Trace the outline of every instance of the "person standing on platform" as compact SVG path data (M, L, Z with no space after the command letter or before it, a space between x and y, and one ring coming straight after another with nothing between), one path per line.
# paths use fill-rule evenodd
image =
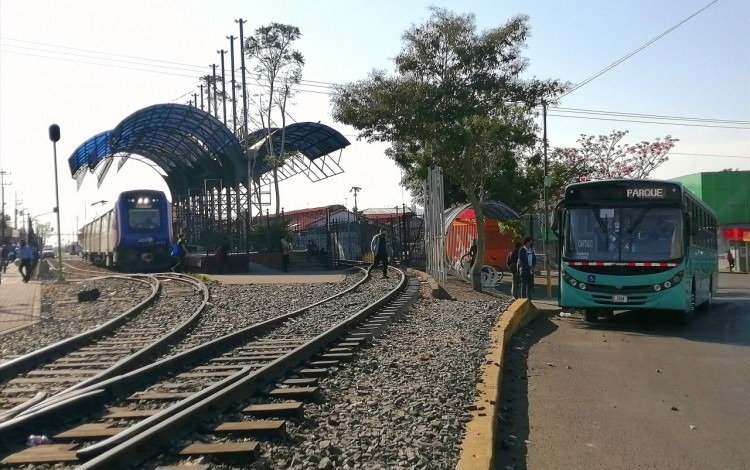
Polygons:
M218 274L224 274L225 267L230 273L232 272L231 265L229 261L229 253L230 247L228 241L224 240L220 245L215 252L215 256L217 261L217 268Z
M371 249L374 255L374 259L373 263L368 270L368 272L376 268L382 261L383 265L383 278L388 278L387 270L388 268L388 249L387 232L384 227L380 232L374 236L371 242Z
M735 265L735 262L734 257L730 249L727 252L727 259L729 266L729 271L732 273Z
M521 283L521 297L532 300L532 297L534 285L534 271L536 264L536 256L533 250L533 240L529 237L525 237L523 246L519 249L518 262L518 267Z
M24 283L28 283L31 277L31 264L34 258L34 254L32 249L27 245L25 240L20 240L20 246L18 249L17 258L20 259L19 272L22 276Z
M511 293L515 300L521 297L521 281L518 266L519 252L522 246L523 246L521 242L516 241L514 248L508 255L506 262L512 277Z
M291 245L289 241L282 237L281 243L282 251L282 263L284 272L288 272L289 261L290 257Z
M9 257L10 251L7 245L3 245L1 249L0 250L0 268L2 268L2 272L5 273L7 269L7 265L9 261Z

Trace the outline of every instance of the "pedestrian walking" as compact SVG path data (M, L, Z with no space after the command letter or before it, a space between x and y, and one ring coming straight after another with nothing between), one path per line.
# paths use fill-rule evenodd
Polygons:
M186 257L188 252L187 243L186 239L184 234L179 233L177 242L173 245L172 256L176 260L176 264L171 268L173 272L183 272L186 268Z
M517 262L521 285L521 297L531 300L534 286L534 281L533 277L536 264L536 256L533 250L533 240L529 237L524 238L523 246L519 248L518 257L518 262Z
M388 264L389 248L387 238L387 231L383 227L379 233L374 236L371 242L371 250L374 255L374 260L368 271L369 272L378 267L381 262L383 263L383 278L388 278L387 269L388 271Z
M477 246L477 242L476 238L474 238L470 247L469 254L469 258L470 264L469 268L470 270L473 266L475 262L477 254L478 249Z
M34 258L34 254L32 249L27 245L25 240L21 240L19 249L18 247L16 258L20 259L19 272L22 276L24 283L28 283L31 277L31 265Z
M735 260L731 250L728 250L727 253L727 259L729 266L729 271L732 272L735 266Z
M511 293L515 300L521 297L521 281L518 266L519 252L522 246L522 242L516 241L513 250L508 255L506 261L508 269L512 276Z
M282 263L284 272L288 272L289 261L290 257L291 245L289 241L283 238L282 238L281 242L282 252Z
M7 269L7 265L9 261L10 250L9 249L7 245L3 245L1 249L0 250L0 268L2 268L2 272L5 273Z

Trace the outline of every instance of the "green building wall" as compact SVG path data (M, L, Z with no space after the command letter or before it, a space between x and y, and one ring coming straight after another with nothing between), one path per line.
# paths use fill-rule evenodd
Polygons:
M735 226L740 227L750 226L750 171L720 171L722 172L699 173L671 179L682 183L697 195L716 212L718 224L723 227Z

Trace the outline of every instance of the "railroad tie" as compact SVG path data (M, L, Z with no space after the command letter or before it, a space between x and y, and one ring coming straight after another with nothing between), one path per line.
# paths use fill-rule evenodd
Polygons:
M76 450L72 450L76 444L49 444L31 447L10 455L3 459L0 463L11 465L22 465L64 462L77 462Z
M257 442L251 441L239 442L213 443L205 444L199 443L190 445L181 450L179 454L185 456L210 456L218 458L222 460L230 460L240 465L253 463L259 456L259 446ZM182 466L175 466L171 467L158 467L157 470L177 470L188 469L192 470L204 468L211 468L207 466L192 466L188 467Z
M215 427L213 431L219 433L236 433L246 435L271 435L283 438L286 434L286 420L268 420L245 421L229 422L225 422Z
M269 392L269 395L274 398L278 398L293 399L293 398L314 401L319 398L319 387L315 386L309 386L307 387L298 387L276 388Z
M289 416L302 419L304 414L304 407L302 402L296 401L292 401L288 402L259 404L250 405L242 410L243 413L257 417L282 416L288 417Z

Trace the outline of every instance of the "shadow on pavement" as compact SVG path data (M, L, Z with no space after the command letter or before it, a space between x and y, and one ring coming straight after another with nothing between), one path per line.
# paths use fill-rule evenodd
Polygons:
M529 424L528 377L532 371L528 370L527 360L530 347L555 331L559 327L550 319L551 313L542 313L537 319L516 333L508 344L503 367L503 372L500 411L497 417L498 421L494 453L495 458L493 468L499 470L504 470L507 466L516 469L526 469L527 442L530 433Z

